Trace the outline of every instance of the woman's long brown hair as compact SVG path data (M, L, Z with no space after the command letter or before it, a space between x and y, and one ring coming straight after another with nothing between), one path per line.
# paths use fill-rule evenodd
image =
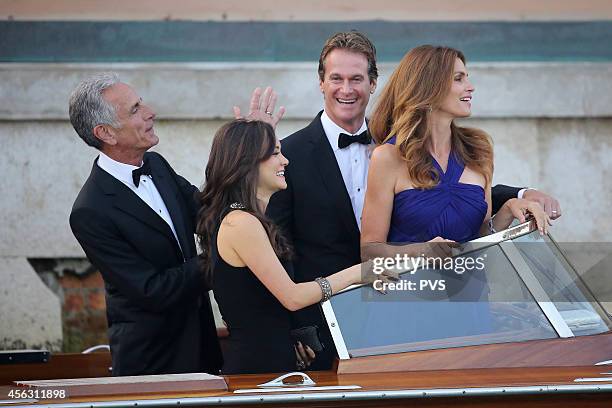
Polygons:
M268 123L238 119L224 125L215 133L208 162L205 171L205 184L199 196L201 207L198 213L196 231L201 249L202 267L209 283L212 283L212 270L211 255L213 237L223 218L229 211L231 203L240 203L246 207L243 211L249 212L261 222L276 254L281 259L289 259L291 255L291 248L277 226L265 216L258 204L256 193L260 163L271 157L276 147L276 137L273 129Z
M428 150L431 137L431 111L439 106L448 93L452 84L455 61L458 57L465 65L465 56L459 51L448 47L424 45L413 49L406 54L391 76L378 100L377 104L369 122L369 130L379 145L396 135L396 146L407 165L409 177L414 188L431 188L438 184L439 176ZM493 170L493 147L489 136L482 130L457 126L451 121L451 137L452 149L465 165L482 174L485 178L487 187L491 185Z

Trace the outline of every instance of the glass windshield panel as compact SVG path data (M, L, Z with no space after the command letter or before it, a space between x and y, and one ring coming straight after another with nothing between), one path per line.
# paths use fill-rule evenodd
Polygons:
M351 357L463 346L555 338L556 333L508 259L498 245L490 245L454 258L453 268L448 270L440 265L424 265L413 273L404 273L394 289L388 289L386 296L373 290L371 286L363 286L335 295L330 301L346 346ZM469 258L474 265L479 259L483 267L464 270Z
M563 319L572 331L575 336L596 334L608 331L612 326L609 318L574 269L567 261L560 251L557 245L547 237L542 237L536 232L518 238L513 241L522 256L550 299L554 303Z

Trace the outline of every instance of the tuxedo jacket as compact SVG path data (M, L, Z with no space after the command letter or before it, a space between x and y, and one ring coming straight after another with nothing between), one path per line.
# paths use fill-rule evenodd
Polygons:
M360 233L354 214L351 202L333 151L321 123L321 111L314 120L306 127L285 138L281 142L283 155L288 158L289 164L285 171L287 189L275 193L271 198L266 212L281 228L293 244L295 255L293 263L296 282L310 281L320 276L328 276L347 267L360 263ZM325 336L326 326L316 306L312 306L296 313L296 321L301 325L317 324L329 343L332 338ZM493 208L509 198L515 197L519 189L505 186L496 186L493 190ZM314 367L324 369L331 366L331 358L320 367L316 366L318 356Z
M195 222L198 206L195 195L198 189L183 178L177 175L161 155L150 152L144 156L149 161L153 180L169 212L179 240L179 245L169 225L129 188L99 167L95 160L90 176L82 188L72 208L70 223L73 232L91 263L99 269L105 282L108 331L112 357L113 375L127 375L200 372L218 373L221 366L221 356L213 316L202 273L198 265L194 236Z

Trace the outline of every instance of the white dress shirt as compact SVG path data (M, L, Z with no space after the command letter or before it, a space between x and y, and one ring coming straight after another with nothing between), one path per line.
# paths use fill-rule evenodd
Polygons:
M357 135L368 129L365 119L357 132L351 133L334 123L324 111L321 117L322 125L335 156L342 175L343 180L350 198L354 213L359 229L361 229L361 219L367 183L368 170L373 144L367 145L357 143L353 143L349 146L343 149L338 148L338 140L340 133L344 133L352 135Z
M145 175L141 175L138 188L135 186L132 176L132 171L139 167L115 161L100 151L97 165L105 171L128 187L168 224L171 229L180 248L180 242L177 235L171 218L166 206L153 181L152 177Z

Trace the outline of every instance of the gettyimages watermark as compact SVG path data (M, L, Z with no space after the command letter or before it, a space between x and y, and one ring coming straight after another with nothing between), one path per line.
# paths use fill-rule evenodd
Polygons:
M403 245L378 244L361 251L367 254L370 261L362 270L364 280L369 284L361 288L363 301L406 301L523 302L545 302L566 303L579 302L602 303L605 309L612 301L612 243L556 243L535 237L517 242L465 244L460 246L423 244Z
M447 277L443 277L440 273L426 273L435 271L447 274L453 273L459 275L476 271L485 271L487 253L476 257L439 257L422 255L418 257L409 256L405 254L397 254L392 257L377 257L372 259L372 273L380 277L372 282L372 286L375 290L386 292L390 291L435 292L447 291ZM398 281L390 281L385 278L385 272L389 272L391 276L398 277ZM399 278L400 274L404 278Z
M478 270L483 270L485 267L485 261L487 254L480 255L474 258L470 257L429 257L423 254L419 257L411 257L406 254L397 254L393 257L378 257L373 259L373 274L380 275L386 270L393 269L407 271L414 275L420 269L442 269L448 271L453 271L458 274L462 274L467 271Z

